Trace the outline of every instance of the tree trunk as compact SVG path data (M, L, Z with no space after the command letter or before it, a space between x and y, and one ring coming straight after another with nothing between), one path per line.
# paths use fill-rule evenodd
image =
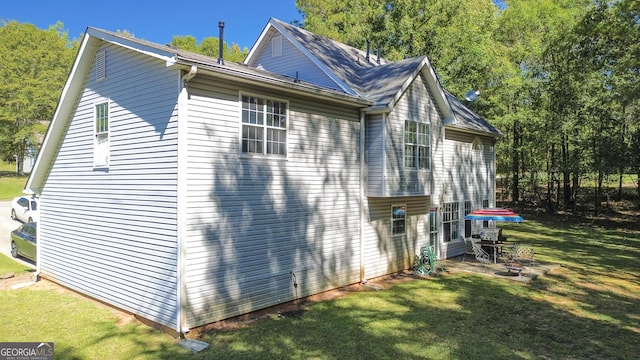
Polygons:
M622 199L622 195L623 177L623 172L624 172L623 168L620 168L619 171L619 180L618 189L616 197L616 201L621 201Z
M515 119L513 127L513 133L512 164L513 177L512 188L512 199L514 202L518 202L520 198L519 189L519 171L520 167L519 160L519 151L518 147L519 141L518 142L519 136L518 121Z
M565 206L573 206L575 211L575 199L573 196L571 185L571 179L568 161L568 145L567 136L564 134L562 134L561 139L561 152L562 162L563 184L563 201Z

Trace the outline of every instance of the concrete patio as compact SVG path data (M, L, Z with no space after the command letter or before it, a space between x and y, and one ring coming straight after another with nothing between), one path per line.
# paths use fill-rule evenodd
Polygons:
M505 266L499 260L497 264L484 264L479 262L472 256L467 255L463 262L463 256L438 261L436 265L439 272L443 267L447 271L452 272L457 271L461 271L480 274L490 276L499 277L515 281L527 283L535 279L539 276L547 273L561 265L548 263L537 261L534 266L525 265L521 273L509 272Z

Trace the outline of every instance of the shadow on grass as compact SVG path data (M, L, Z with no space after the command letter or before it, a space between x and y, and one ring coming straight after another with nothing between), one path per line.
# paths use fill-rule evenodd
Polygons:
M570 307L557 306L553 301L543 301L542 298L556 295L545 288L565 279L553 276L549 284L541 283L530 286L515 285L510 282L474 275L452 274L435 278L402 284L381 292L357 293L342 299L314 304L301 319L270 319L249 328L226 333L211 333L203 339L213 346L199 356L203 358L215 354L216 358L371 358L404 359L408 358L483 359L544 358L631 358L636 355L632 348L638 335L630 329L634 324L616 315L597 311L591 317L572 312ZM585 293L577 300L578 307L596 305L603 301L595 290L581 289ZM619 305L632 300L621 297L607 299ZM638 305L632 305L628 311L638 310Z

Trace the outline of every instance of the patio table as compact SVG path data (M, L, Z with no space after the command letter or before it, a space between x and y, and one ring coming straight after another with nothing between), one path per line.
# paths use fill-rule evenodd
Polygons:
M492 248L494 263L495 264L497 264L498 254L498 249L500 249L502 253L502 248L510 248L514 247L514 244L507 244L500 242L494 241L485 240L481 241L481 246L485 247L484 246Z

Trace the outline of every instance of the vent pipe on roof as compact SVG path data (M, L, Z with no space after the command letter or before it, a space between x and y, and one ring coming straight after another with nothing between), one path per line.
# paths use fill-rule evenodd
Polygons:
M370 41L368 40L366 40L366 56L365 58L368 63L370 60Z
M218 64L220 64L224 65L223 51L224 49L224 25L225 25L223 21L219 21L218 25L219 27L219 51Z

